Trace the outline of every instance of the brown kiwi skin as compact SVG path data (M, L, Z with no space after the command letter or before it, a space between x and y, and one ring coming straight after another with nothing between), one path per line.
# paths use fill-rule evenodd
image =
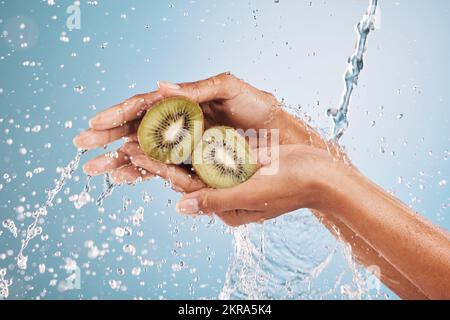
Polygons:
M204 132L204 117L200 105L187 98L183 96L174 96L166 98L160 100L154 104L152 106L146 113L142 119L139 127L137 131L138 142L139 142L142 151L149 157L154 160L167 164L174 164L189 163L192 153L196 145L201 139ZM190 154L182 159L181 163L176 163L171 161L167 158L162 158L153 156L153 155L145 150L141 136L141 130L146 130L142 128L144 122L147 117L151 117L153 112L155 112L151 110L156 110L166 103L175 100L183 100L190 104L194 106L199 109L196 110L201 117L200 123L201 127L198 130L200 134L196 139L195 135L191 144L191 150Z

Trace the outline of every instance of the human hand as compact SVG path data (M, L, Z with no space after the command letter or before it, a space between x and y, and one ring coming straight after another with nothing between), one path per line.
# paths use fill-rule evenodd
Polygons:
M276 114L280 109L277 100L273 95L257 89L228 73L223 73L205 80L190 83L178 84L163 82L158 82L159 89L153 92L137 95L94 116L89 122L90 130L82 133L74 139L74 145L84 149L94 149L110 143L124 137L135 134L138 125L146 110L158 101L170 96L184 96L200 104L205 115L205 129L217 125L224 125L245 130L251 128L256 130L264 128L280 127L274 124L277 120Z
M96 115L89 122L91 128L74 139L74 144L78 147L84 149L94 149L123 138L127 138L132 141L136 141L136 132L142 117L147 109L161 99L172 96L183 95L201 104L205 117L205 128L216 125L226 125L245 130L275 129L279 130L280 144L291 144L300 143L326 147L325 143L319 134L302 121L294 118L282 109L274 96L266 92L259 90L230 74L224 73L211 78L191 83L186 83L178 85L160 82L158 90L150 93L137 95ZM86 173L92 176L112 172L114 177L122 177L118 182L133 182L137 179L149 179L149 175L141 175L131 163L125 153L121 149L113 156L109 153L96 158L86 163L84 167Z
M283 145L277 150L259 149L257 153L259 170L252 178L237 187L226 189L217 190L209 188L191 171L180 166L166 164L150 159L145 155L136 142L130 142L123 145L122 152L127 154L136 171L145 176L158 175L170 181L174 189L186 193L177 205L177 211L182 214L194 216L204 214L215 214L229 226L238 226L254 222L261 222L301 208L317 208L321 206L322 192L322 177L326 175L325 170L335 167L333 158L325 151L317 148L301 145ZM124 181L123 173L119 171L115 179Z

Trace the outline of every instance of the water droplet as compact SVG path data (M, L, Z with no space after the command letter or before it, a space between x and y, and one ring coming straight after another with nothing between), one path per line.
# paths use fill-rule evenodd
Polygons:
M143 195L143 202L146 204L148 204L152 202L153 201L153 197L146 192L144 192Z
M74 87L74 92L81 94L83 94L85 89L86 88L82 85L78 85Z
M121 284L121 283L122 282L118 281L111 279L110 281L109 279L109 283L108 281L110 287L114 290L118 290L120 288Z
M127 244L123 246L123 250L124 252L133 256L136 254L136 249L133 245L129 244Z
M9 219L5 219L2 224L4 228L5 228L10 231L15 238L17 238L18 234L17 232L17 228L13 220Z
M91 197L89 193L85 191L82 191L78 196L74 202L74 205L77 210L79 210L85 206L89 203L90 203L92 198Z
M135 276L139 276L141 273L141 268L139 267L134 267L132 270L132 275Z
M114 229L114 235L118 237L123 237L125 236L125 232L124 228L118 227Z
M19 255L17 258L17 265L19 269L23 270L27 269L27 267L28 257L24 256L20 254Z
M41 127L40 125L36 125L30 130L34 133L37 133L41 131Z
M41 274L45 273L46 269L46 265L42 263L41 264L40 263L38 267L39 269L39 273Z
M143 207L139 207L135 212L132 218L132 221L134 226L140 226L142 222L144 219L144 209Z

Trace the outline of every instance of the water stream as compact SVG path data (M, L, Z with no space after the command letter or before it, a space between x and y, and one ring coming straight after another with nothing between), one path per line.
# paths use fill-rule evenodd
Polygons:
M378 0L371 0L368 8L361 21L355 27L358 37L354 53L349 59L347 68L344 75L345 87L338 109L329 109L328 114L333 120L332 137L337 140L341 138L349 125L348 113L353 91L357 87L360 74L364 67L364 56L366 49L367 41L370 33L374 28L375 19L378 5Z

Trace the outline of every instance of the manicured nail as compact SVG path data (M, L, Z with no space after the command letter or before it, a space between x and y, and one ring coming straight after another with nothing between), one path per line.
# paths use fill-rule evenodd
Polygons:
M83 137L80 135L79 135L73 138L73 144L77 147L82 147L82 145Z
M177 84L176 84L164 81L158 81L157 84L159 88L166 87L164 88L175 90L179 90L182 88Z
M92 148L93 138L90 132L85 131L77 136L73 139L73 144L79 148L90 149Z
M199 211L198 200L196 199L187 199L179 202L176 206L177 212L181 213L182 214L197 214Z

